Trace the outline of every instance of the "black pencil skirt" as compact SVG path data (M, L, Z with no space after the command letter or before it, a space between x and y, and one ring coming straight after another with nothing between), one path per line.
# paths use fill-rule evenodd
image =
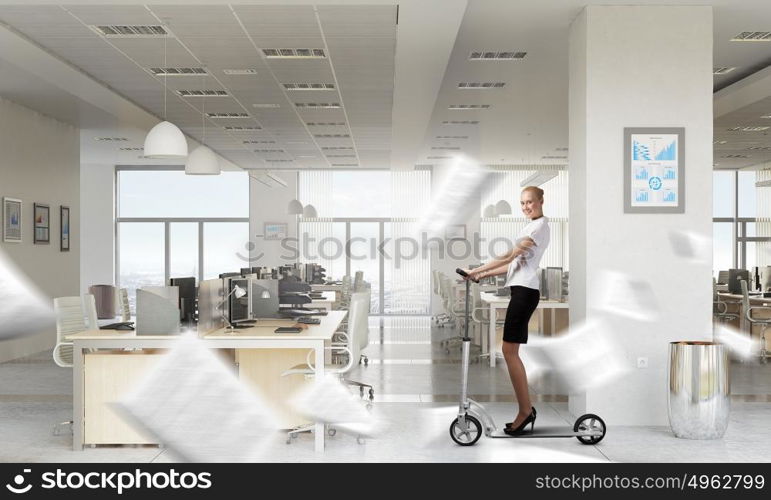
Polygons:
M503 341L513 343L526 344L528 339L528 323L540 300L540 291L531 288L520 286L510 286L511 298L507 309L504 326Z

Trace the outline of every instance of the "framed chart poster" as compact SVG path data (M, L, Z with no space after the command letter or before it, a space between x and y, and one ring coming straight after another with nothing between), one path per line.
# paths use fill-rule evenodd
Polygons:
M20 243L22 240L22 201L19 199L4 197L3 200L3 238L5 242Z
M685 213L685 129L681 127L674 128L624 128L624 213Z
M288 232L288 224L284 223L276 222L264 222L264 240L282 240L287 238Z
M70 250L70 208L65 206L60 206L60 251L64 252Z
M50 241L50 209L48 205L37 203L33 203L33 219L34 225L33 230L33 243L38 244L48 244Z

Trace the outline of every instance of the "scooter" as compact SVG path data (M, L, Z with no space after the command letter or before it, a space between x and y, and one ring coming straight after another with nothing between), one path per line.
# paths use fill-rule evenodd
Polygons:
M545 426L534 428L530 431L514 435L507 434L498 429L492 417L481 404L469 398L467 393L470 350L471 339L468 334L469 320L470 279L466 279L465 329L462 341L462 382L459 407L457 417L451 424L449 429L452 440L460 446L470 446L475 444L483 434L490 438L563 438L576 437L582 444L590 445L599 443L604 437L606 433L606 425L600 417L594 414L586 414L581 416L575 421L573 429L554 426ZM467 278L468 274L459 268L455 271L462 277Z

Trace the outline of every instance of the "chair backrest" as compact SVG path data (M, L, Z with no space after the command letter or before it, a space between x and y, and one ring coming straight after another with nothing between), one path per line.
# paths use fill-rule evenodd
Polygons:
M89 287L88 293L94 296L98 317L100 319L111 319L115 317L115 287L111 285L93 285Z
M356 270L354 279L353 286L354 291L358 290L361 286L361 284L363 281L363 271L357 271Z
M718 277L717 282L723 284L728 284L729 280L729 273L728 269L723 271L719 271L718 273Z
M130 309L130 305L128 295L128 290L125 288L120 288L118 295L118 308L120 312L121 316L121 321L126 322L130 321L131 313Z
M369 293L354 293L351 297L350 305L348 311L348 324L347 333L349 340L349 347L355 363L360 355L362 342L369 342L368 341L368 322L367 315L369 308ZM362 337L366 338L362 341Z
M82 299L82 306L88 319L87 324L88 329L93 330L99 329L97 317L97 310L95 301L95 297L91 294L83 294Z
M64 367L68 367L72 366L72 346L64 341L64 336L87 330L86 322L84 316L83 299L78 296L72 296L68 297L60 297L54 299L54 309L56 320L56 344L53 354L53 358L57 365Z
M748 311L750 307L749 302L749 297L747 281L745 280L739 280L742 292L742 301L743 311Z

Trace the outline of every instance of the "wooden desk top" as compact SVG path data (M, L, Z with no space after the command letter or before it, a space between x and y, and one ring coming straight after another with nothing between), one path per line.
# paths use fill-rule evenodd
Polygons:
M301 333L277 334L273 331L279 326L286 326L293 324L284 320L260 320L253 326L249 328L236 329L231 331L224 328L215 330L207 334L202 338L209 339L223 339L227 338L244 340L245 339L296 339L329 340L342 322L348 311L331 311L325 316L316 316L322 320L319 325L310 325ZM177 335L138 335L132 330L89 330L66 336L65 340L73 341L78 340L99 340L103 339L136 341L149 340L167 340L181 337Z
M490 304L503 305L508 304L510 300L510 296L498 296L493 293L481 293L481 301ZM537 307L540 308L569 308L569 303L552 300L541 299Z

